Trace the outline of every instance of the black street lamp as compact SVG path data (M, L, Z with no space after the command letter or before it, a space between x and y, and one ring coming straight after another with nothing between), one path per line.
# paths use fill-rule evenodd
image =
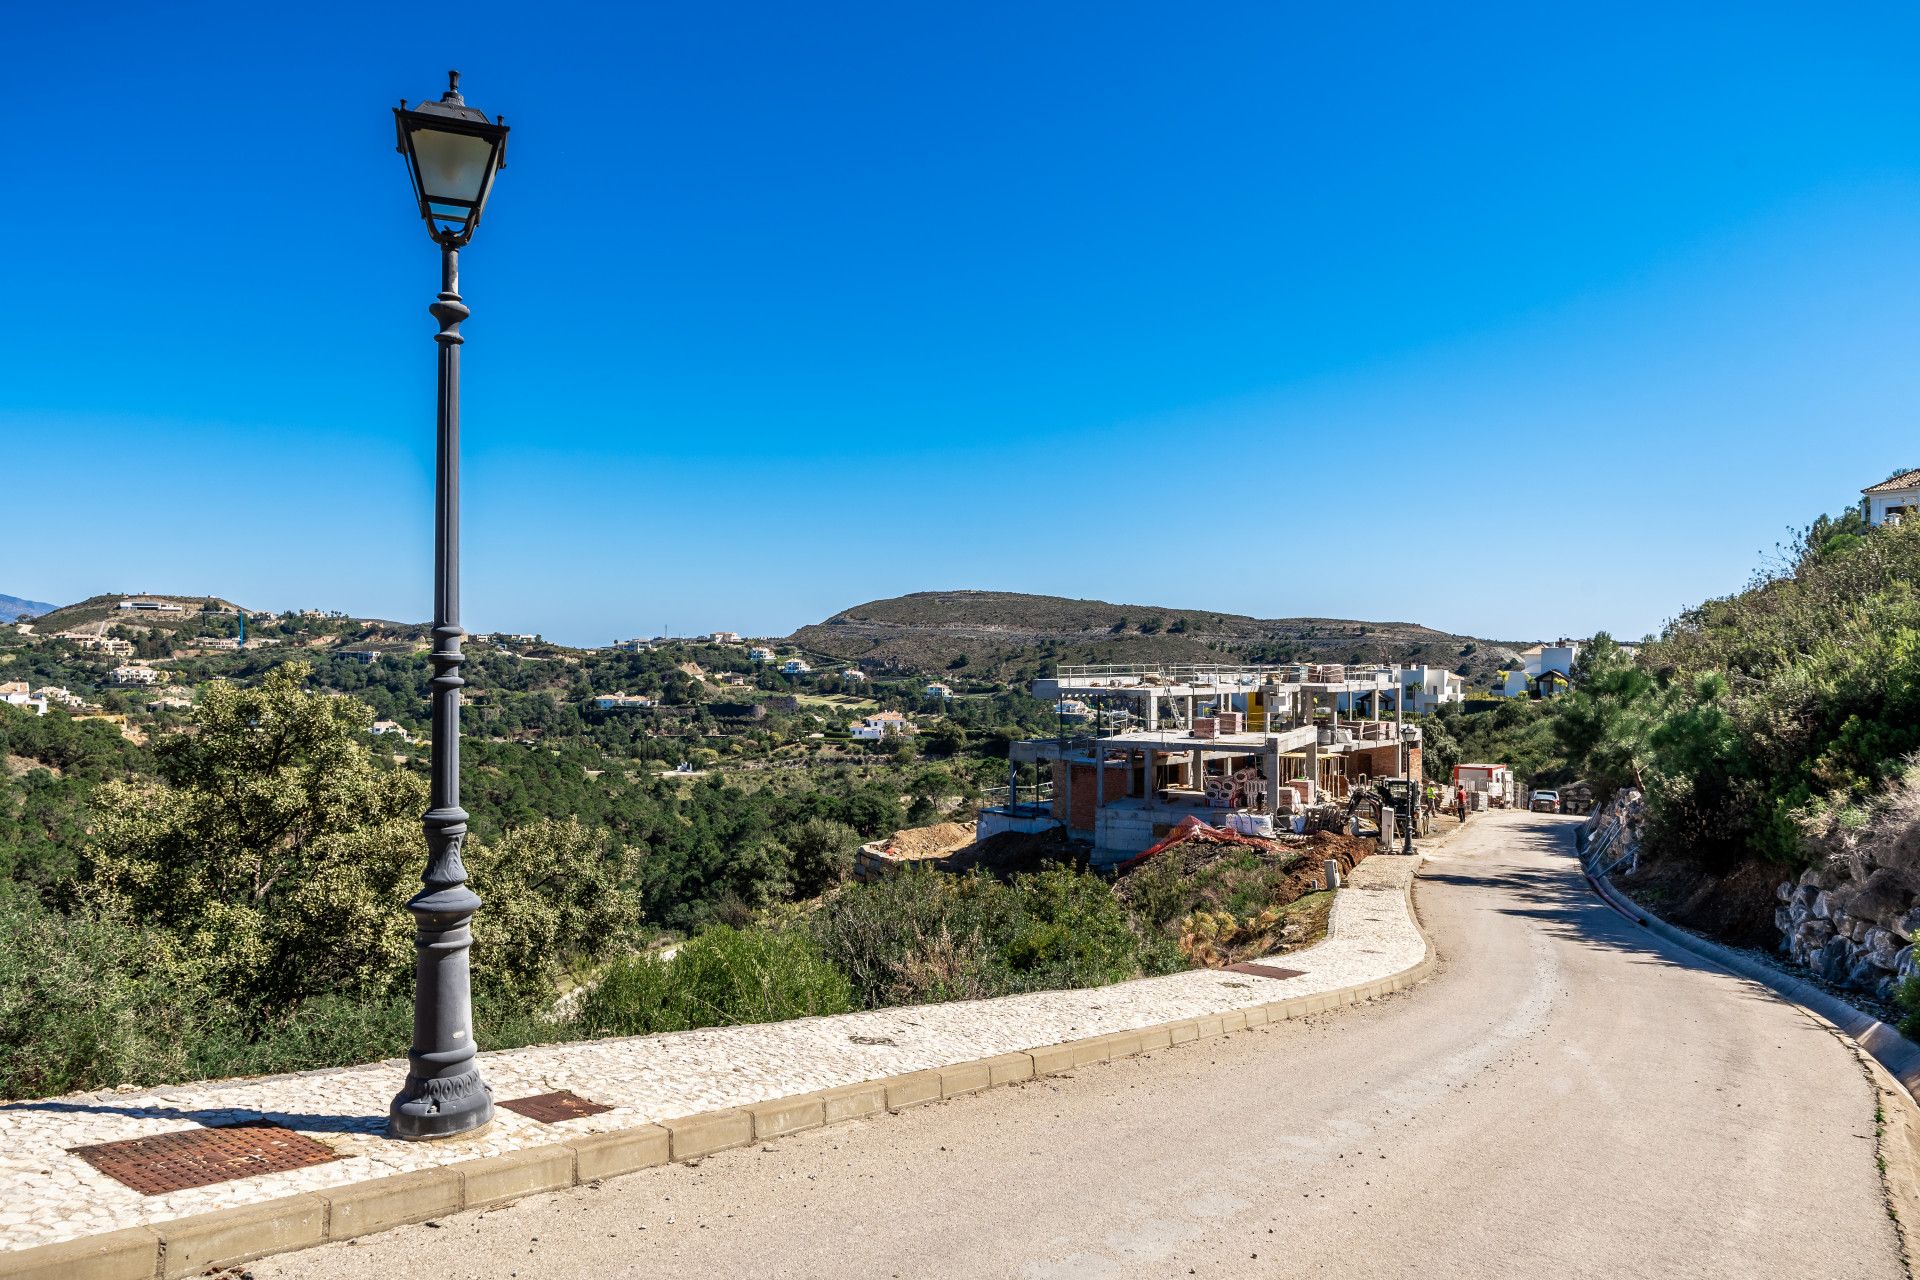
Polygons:
M439 321L434 646L431 656L432 765L429 809L423 817L428 854L422 889L406 905L416 918L415 1016L407 1080L390 1107L389 1134L404 1139L438 1139L470 1132L489 1123L493 1113L490 1091L479 1076L472 1024L469 957L472 918L482 902L468 886L461 854L469 817L459 804L459 727L463 629L459 622L459 325L470 313L458 293L458 250L471 239L503 159L508 128L464 104L455 71L441 100L395 108L399 150L406 156L422 216L442 253L442 287L429 312Z

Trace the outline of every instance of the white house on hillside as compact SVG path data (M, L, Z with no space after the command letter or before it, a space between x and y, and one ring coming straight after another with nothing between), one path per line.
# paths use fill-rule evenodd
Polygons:
M898 711L881 711L867 716L850 727L850 734L855 740L878 741L891 734L911 734L916 731L914 726Z
M0 683L0 703L16 706L42 716L47 715L48 703L43 691L39 694L30 694L28 684L24 681Z
M1890 523L1895 523L1920 510L1920 468L1902 473L1863 490L1863 513L1869 526L1876 527Z
M754 646L749 651L749 658L752 662L759 663L771 662L775 656L772 649L762 646Z
M1465 702L1465 678L1448 669L1426 666L1400 667L1398 677L1404 699L1404 710L1408 713L1424 715L1433 713L1442 704Z
M1571 672L1583 647L1581 643L1563 640L1553 645L1534 645L1520 652L1525 666L1507 672L1502 692L1509 697L1524 696L1537 693L1545 696L1570 683Z
M810 666L804 659L796 657L788 660L781 667L782 674L789 676L809 674L812 670Z

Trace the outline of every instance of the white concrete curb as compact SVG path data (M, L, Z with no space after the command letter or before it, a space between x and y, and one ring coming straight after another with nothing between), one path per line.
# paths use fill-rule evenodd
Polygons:
M1625 896L1612 885L1588 873L1582 863L1583 874L1596 893L1614 909L1660 937L1735 974L1761 984L1783 998L1808 1010L1854 1041L1888 1071L1916 1103L1920 1105L1920 1046L1900 1034L1895 1028L1812 983L1787 975L1750 956L1672 925Z

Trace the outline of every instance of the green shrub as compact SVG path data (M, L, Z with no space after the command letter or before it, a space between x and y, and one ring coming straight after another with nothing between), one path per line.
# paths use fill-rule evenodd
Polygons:
M922 868L910 868L875 882L851 886L827 901L812 921L823 954L849 977L856 998L866 1007L981 998L1031 990L1097 985L1180 967L1172 945L1139 933L1109 888L1097 878L1062 867L1017 877L1008 885L981 875L957 878Z
M1897 1014L1896 1025L1901 1034L1910 1039L1920 1039L1920 975L1912 975L1900 981L1895 988L1892 999Z
M179 1079L191 1074L192 1047L219 1016L220 1006L211 1000L198 973L167 961L169 950L157 934L127 921L50 912L23 896L0 901L0 1098L36 1097L79 1089Z
M855 999L865 1008L983 997L998 991L991 921L1002 905L1002 886L980 877L954 878L920 866L868 883L851 885L827 900L812 921L812 933L824 957L849 979Z
M1158 972L1180 967L1177 956L1145 944L1110 888L1097 878L1061 867L1015 878L1011 892L1010 932L998 950L1008 972L1001 985L1004 990L1028 990L1092 986L1125 980L1142 972Z
M645 1034L721 1025L740 1025L846 1012L855 1007L847 978L828 963L806 933L717 926L684 944L670 961L648 954L620 958L611 965L600 983L583 998L577 1022L590 1034Z

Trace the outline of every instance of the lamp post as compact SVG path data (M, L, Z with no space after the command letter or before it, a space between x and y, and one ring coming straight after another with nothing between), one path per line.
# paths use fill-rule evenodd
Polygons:
M491 1122L494 1107L475 1060L470 991L471 920L482 902L467 885L461 853L469 817L459 804L459 725L463 630L459 623L459 325L470 314L458 291L458 253L474 233L503 157L508 128L463 103L455 71L441 100L395 108L398 148L407 158L421 214L442 255L442 288L429 310L439 323L435 583L431 695L432 737L430 807L423 817L428 854L422 889L406 905L416 918L415 1014L407 1080L390 1107L389 1134L404 1139L439 1139L470 1132Z

